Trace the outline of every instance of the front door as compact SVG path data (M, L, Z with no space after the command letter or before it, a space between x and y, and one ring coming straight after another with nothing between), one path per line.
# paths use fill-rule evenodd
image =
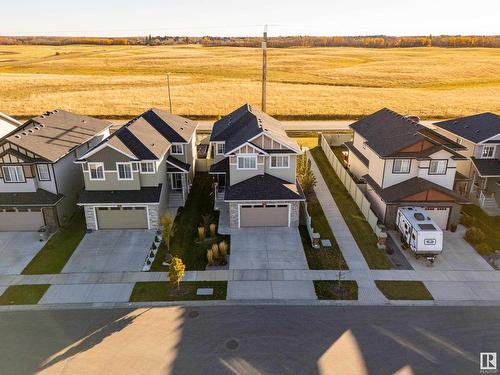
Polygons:
M172 173L171 176L171 186L172 190L182 190L182 173Z

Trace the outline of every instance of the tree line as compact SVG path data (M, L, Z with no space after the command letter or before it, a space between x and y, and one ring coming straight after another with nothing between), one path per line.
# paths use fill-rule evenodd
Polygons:
M458 48L471 48L475 47L500 48L500 35L494 36L450 36L446 35L432 36L408 36L400 37L379 35L381 36L330 36L326 37L314 36L269 37L268 46L272 48L311 47L344 47L377 48L431 47ZM198 44L208 47L219 47L223 46L234 47L261 47L262 38L258 37L215 37L209 36L197 37L175 36L155 36L149 35L145 37L125 37L121 38L89 37L43 37L39 36L17 37L0 36L0 45L65 45L80 44L103 45L148 45L152 46L163 45L175 45Z

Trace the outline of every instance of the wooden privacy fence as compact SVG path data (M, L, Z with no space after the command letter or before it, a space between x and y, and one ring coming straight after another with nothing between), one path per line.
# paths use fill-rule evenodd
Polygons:
M353 178L349 174L345 168L342 165L331 149L330 145L325 135L321 135L320 145L322 149L333 169L359 208L372 229L379 238L384 231L384 229L378 226L378 218L375 213L371 209L371 204L362 191L357 185Z

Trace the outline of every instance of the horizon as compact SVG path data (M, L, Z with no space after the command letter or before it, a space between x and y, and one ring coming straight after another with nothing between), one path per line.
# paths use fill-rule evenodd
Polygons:
M381 4L365 0L354 0L348 3L314 0L305 6L298 0L277 0L272 3L262 0L255 0L251 7L241 1L220 0L214 3L206 0L187 1L177 0L146 0L140 4L130 1L109 0L104 3L96 0L89 0L85 3L68 3L61 0L49 0L42 2L25 0L5 7L10 16L2 21L2 35L8 37L46 36L59 37L132 37L147 35L199 37L203 36L224 37L255 37L261 35L265 24L269 24L269 36L391 36L465 35L490 36L499 35L497 16L500 12L500 2L493 0L477 0L473 6L465 2L461 4L451 0L432 1L428 0L416 4L408 0L387 0ZM241 19L245 22L234 22Z

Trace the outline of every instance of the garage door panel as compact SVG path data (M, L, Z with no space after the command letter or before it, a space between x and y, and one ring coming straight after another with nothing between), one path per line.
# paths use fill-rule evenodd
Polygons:
M289 207L240 207L240 227L250 227L275 226L279 227L288 226Z
M37 231L40 227L44 225L44 221L42 212L0 212L0 231Z
M96 213L99 229L148 229L147 211L145 207L130 209L105 209L101 207L96 208Z
M423 207L426 213L441 229L446 230L450 209L449 207Z

